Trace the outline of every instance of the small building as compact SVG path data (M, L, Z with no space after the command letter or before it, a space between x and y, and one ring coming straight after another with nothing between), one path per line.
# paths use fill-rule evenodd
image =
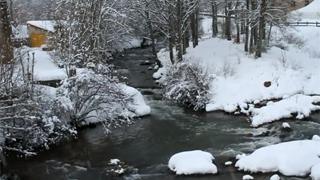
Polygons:
M31 47L40 47L49 43L50 39L55 31L55 21L51 21L48 20L44 21L29 21L27 22L27 26L29 38L30 43L29 43Z
M28 32L27 25L18 25L16 26L12 26L13 41L14 47L20 47L25 45L29 46L29 37Z

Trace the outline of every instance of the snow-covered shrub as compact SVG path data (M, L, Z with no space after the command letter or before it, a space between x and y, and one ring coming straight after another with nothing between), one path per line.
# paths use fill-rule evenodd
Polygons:
M204 109L209 99L209 84L211 81L211 77L200 65L196 64L187 63L183 62L184 63L179 63L170 69L169 74L168 72L166 82L164 85L164 94L165 98L172 100L180 104L185 106L194 108L195 110L199 110Z
M63 108L63 118L70 120L70 123L77 127L83 126L96 123L101 122L107 127L121 124L122 123L130 121L130 114L127 106L131 99L128 95L123 92L116 80L110 76L103 74L97 73L91 70L85 69L78 71L76 76L66 79L57 91L56 105Z
M51 145L56 144L72 136L74 132L67 123L61 120L52 112L50 110L53 104L45 98L42 98L48 96L40 89L36 87L32 88L32 93L29 85L24 85L22 86L16 86L12 87L13 95L3 96L0 102L0 126L1 126L0 130L3 135L1 138L1 147L7 151L12 151L24 155L32 155L39 151L39 150L46 149Z

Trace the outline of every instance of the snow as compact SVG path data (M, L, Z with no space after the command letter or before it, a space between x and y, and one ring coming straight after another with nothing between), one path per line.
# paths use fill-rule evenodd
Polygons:
M320 163L318 163L318 164L314 166L311 168L311 172L310 176L312 179L313 180L320 180Z
M218 172L217 168L213 163L214 157L210 153L198 150L194 150L196 151L187 151L179 153L176 154L171 157L168 164L169 169L173 171L178 175L183 175L204 174L215 174Z
M151 112L151 108L145 102L143 95L136 89L132 87L122 84L120 84L121 89L128 95L132 98L133 98L133 100L129 105L130 110L134 112L138 117L149 115Z
M233 164L232 161L227 161L226 163L225 161L225 166L229 166Z
M15 27L14 26L12 27L13 35L15 38L20 39L24 39L29 38L28 32L27 25L19 25Z
M320 20L320 14L319 10L320 4L320 0L313 0L310 4L305 7L302 8L296 11L295 13L298 14L305 19Z
M112 165L117 165L121 162L120 161L119 159L110 159L109 163L107 164Z
M253 176L249 175L244 175L242 178L242 180L253 180L255 178Z
M282 128L286 129L290 129L291 127L289 123L285 122L283 123L282 124Z
M253 114L251 119L252 121L252 126L256 127L264 123L268 123L277 120L284 118L289 118L293 117L292 113L297 113L296 119L301 119L305 117L308 117L312 111L319 110L320 106L313 104L320 102L320 96L309 96L298 94L267 106L258 109L258 108L253 110L252 112Z
M42 21L38 20L40 21L27 21L27 24L30 25L34 26L41 29L51 32L55 32L55 28L54 27L56 23L54 22L56 21L48 20L40 20Z
M197 63L213 77L210 87L210 99L206 106L206 111L208 112L221 110L230 113L242 113L248 115L252 126L256 127L286 118L290 118L303 119L308 117L312 112L320 109L319 105L316 104L320 102L320 87L318 82L320 78L320 52L318 46L320 39L320 31L319 27L299 27L292 29L288 29L286 33L301 40L302 44L296 45L285 42L286 51L276 47L272 47L264 54L262 58L256 59L250 55L246 54L243 49L243 44L237 44L218 38L202 39L196 48L189 47L184 58L186 62ZM163 67L158 70L153 76L160 83L165 84L167 74L172 66L170 60L168 51L164 49L158 53L158 58L162 63ZM308 6L300 11L310 12L313 10L318 10L320 0L315 0ZM209 33L210 20L205 18L202 24L204 31ZM275 39L272 43L281 41L278 37L280 32L275 28L272 34ZM265 82L271 82L271 87L265 87ZM300 17L306 19L310 17L304 16ZM262 106L254 106L258 104Z
M237 161L235 166L240 170L247 171L254 173L263 172L261 173L274 172L279 172L287 176L305 176L309 174L312 167L320 163L320 157L319 159L320 151L320 141L308 140L302 140L298 141L294 141L282 143L261 148L255 151L251 155L238 157L241 158Z
M272 176L271 176L270 180L280 180L280 176L276 174Z
M316 135L315 134L312 138L312 140L316 141L320 141L320 136Z
M30 55L30 68L32 67L31 64L32 60L32 56L33 52L35 56L34 73L34 80L37 81L43 81L62 80L68 77L64 69L60 69L53 61L52 57L50 56L49 52L45 51L40 50L42 49L36 48L32 48L29 53ZM27 61L26 56L24 61L27 65Z

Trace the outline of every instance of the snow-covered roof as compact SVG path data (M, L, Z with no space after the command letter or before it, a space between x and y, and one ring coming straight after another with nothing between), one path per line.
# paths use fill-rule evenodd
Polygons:
M19 25L16 27L12 27L12 29L14 37L20 39L27 38L29 37L27 27L27 25Z
M310 4L296 11L296 13L301 14L301 16L304 20L305 19L320 20L320 0L313 0Z
M34 26L41 29L52 32L56 31L55 30L54 25L55 27L56 22L51 20L40 20L38 21L28 21L27 24L30 25Z

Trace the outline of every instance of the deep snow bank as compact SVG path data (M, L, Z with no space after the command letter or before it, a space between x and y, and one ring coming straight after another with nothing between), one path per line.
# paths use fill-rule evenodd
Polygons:
M286 51L273 47L259 59L255 59L245 54L243 50L243 46L220 39L209 39L201 42L197 48L188 48L187 53L184 57L189 61L198 63L211 74L214 78L211 84L210 89L212 96L210 101L206 107L206 111L213 111L222 110L228 112L234 112L239 111L250 116L252 121L252 125L256 126L290 116L288 114L299 113L298 118L307 117L311 112L320 108L313 104L319 101L319 96L312 97L308 95L320 94L320 87L317 80L320 79L320 62L319 58L312 56L307 52L292 46ZM154 77L159 78L159 82L165 82L166 78L166 73L171 67L169 56L167 51L162 50L157 54L164 66L155 73ZM260 104L265 101L273 100L274 99L284 100L276 103L265 103L264 107L260 108L255 108L255 104ZM270 82L270 87L264 86L265 82ZM281 105L281 109L277 108Z
M320 149L320 141L316 140L302 140L300 141L293 141L265 147L259 149L254 152L250 155L246 156L247 155L238 156L239 160L237 161L235 166L240 170L247 171L254 173L263 172L261 173L272 172L279 172L287 176L304 176L308 175L312 170L313 176L317 176L319 173L315 171L320 167L315 166L320 163L320 157L319 159Z

